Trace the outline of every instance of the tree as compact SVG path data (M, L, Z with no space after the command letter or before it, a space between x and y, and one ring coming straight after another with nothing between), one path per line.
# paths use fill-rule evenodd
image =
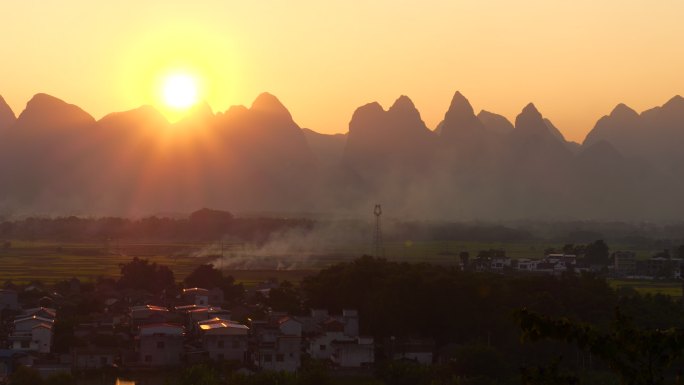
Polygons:
M605 331L589 324L571 321L566 318L551 318L524 309L516 312L516 318L522 331L522 339L533 341L548 339L575 344L580 348L587 350L604 361L614 373L619 376L622 384L629 385L659 385L664 383L664 371L674 361L682 356L684 351L684 332L673 328L665 330L646 330L637 328L616 308L614 319L610 329Z
M219 376L215 370L205 365L196 365L184 370L180 375L177 384L180 385L219 385Z
M332 383L327 365L324 361L310 359L304 361L298 377L298 385L328 385Z
M76 385L76 379L69 373L62 372L60 373L54 374L48 377L45 381L45 385Z
M461 346L456 350L453 362L454 371L457 375L471 378L476 377L499 378L503 376L508 370L505 360L502 357L500 352L493 348L482 344L471 344Z
M595 265L606 266L609 262L609 258L610 254L608 245L602 240L597 240L594 242L586 245L584 252L585 256L584 258L587 263L591 265Z
M585 250L585 246L581 245L575 245L571 243L569 244L565 244L562 249L563 254L574 255L579 256L584 254Z
M279 311L285 311L291 314L299 314L302 312L301 299L298 291L293 284L288 281L285 281L281 283L279 287L271 289L266 302L273 309Z
M390 361L379 368L377 375L386 385L428 385L432 383L433 376L429 366L407 361Z
M579 383L579 379L578 377L568 373L562 372L559 366L560 359L556 359L547 367L521 368L521 380L523 385L574 385Z
M675 250L675 256L681 259L684 259L684 245L679 245Z
M121 276L118 282L119 287L125 288L148 291L152 293L158 294L165 290L175 288L176 286L173 272L166 266L155 263L151 263L147 260L135 257L131 262L121 265Z
M215 268L213 264L202 264L195 268L184 280L186 287L200 287L210 289L217 287L222 287L224 280L222 272Z
M217 287L223 291L225 300L229 302L242 298L244 294L244 289L242 284L236 284L234 278L231 276L224 276L221 271L215 268L213 264L203 264L194 269L185 279L184 283L186 287L202 287L207 289L211 289Z
M40 385L44 384L44 382L37 370L24 366L19 366L12 374L10 377L10 385Z

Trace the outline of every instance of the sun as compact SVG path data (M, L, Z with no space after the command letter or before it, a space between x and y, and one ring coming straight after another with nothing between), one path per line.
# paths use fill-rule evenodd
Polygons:
M162 85L162 96L165 104L174 109L183 110L192 106L198 102L199 90L198 80L194 77L188 74L178 73L180 74L171 74L164 78Z

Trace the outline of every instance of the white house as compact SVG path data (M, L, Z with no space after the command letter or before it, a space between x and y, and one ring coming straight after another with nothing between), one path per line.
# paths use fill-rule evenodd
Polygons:
M302 338L298 336L288 336L282 335L277 337L276 341L272 343L261 343L258 348L255 358L255 364L262 369L266 370L294 372L301 366L301 348Z
M526 258L520 258L522 259L518 259L518 270L528 271L532 271L536 270L538 262L540 261Z
M199 288L195 287L196 288L191 288L183 289L183 298L186 302L190 304L194 304L200 306L209 306L209 294L210 294L209 290L203 288Z
M89 369L99 369L111 366L115 364L115 361L119 354L115 349L108 349L88 347L76 348L72 349L72 363L73 367L80 370Z
M323 331L309 338L309 342L307 347L307 351L312 358L325 360L326 359L330 359L332 354L334 353L332 346L333 341L354 341L355 339L346 335L344 329L344 325L339 321L335 319L329 319L323 323Z
M33 323L34 319L32 317L30 322L21 323L22 329L17 330L8 337L8 340L11 344L11 349L21 351L33 351L41 353L48 353L51 351L51 347L53 334L53 327L52 323ZM26 330L27 326L31 329Z
M205 350L209 353L209 357L214 360L232 360L244 362L246 353L248 349L248 340L249 328L237 322L217 318L198 322L198 327L200 331L202 344Z
M134 321L138 321L147 319L158 316L162 318L168 317L169 311L167 308L158 306L150 305L144 305L140 306L134 306L130 308L130 316Z
M302 336L302 326L303 326L302 322L295 318L288 316L287 317L281 318L278 322L279 329L282 334L292 336Z
M372 337L358 337L353 340L333 341L331 345L334 352L333 353L330 358L332 362L340 367L363 367L372 365L374 362L374 342Z
M344 331L345 335L352 337L359 337L359 318L358 311L354 309L343 309L341 321L344 325Z
M490 266L492 270L502 270L506 267L510 267L511 265L511 259L507 257L496 257L492 258Z
M180 364L183 352L183 342L184 330L182 326L170 324L150 324L141 326L138 337L139 339L139 357L140 363L150 366L171 366Z
M40 307L34 308L26 309L22 311L22 318L33 316L38 316L55 320L56 316L56 310L52 308Z
M31 331L36 325L45 324L50 326L51 329L54 324L54 319L46 318L39 316L31 316L22 318L18 318L14 320L14 332L24 332Z

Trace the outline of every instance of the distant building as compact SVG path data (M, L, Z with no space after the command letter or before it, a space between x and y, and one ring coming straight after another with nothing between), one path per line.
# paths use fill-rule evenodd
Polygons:
M209 290L203 288L199 288L195 287L196 288L191 288L183 289L182 295L185 303L190 304L194 304L198 306L209 306L209 294L210 294Z
M496 257L492 258L490 264L490 268L495 271L500 271L505 269L506 268L511 267L512 261L512 259L508 257L504 256L499 256L501 257Z
M644 277L668 279L673 279L679 276L680 271L679 266L681 262L681 259L656 256L645 260L639 260L635 262L636 275Z
M636 255L634 252L626 251L617 251L613 253L614 263L614 275L621 277L627 277L625 276L635 275L636 271Z
M349 368L371 366L374 362L374 342L372 337L358 337L353 340L333 341L331 345L333 352L330 359L336 366Z
M17 292L13 290L7 289L0 289L0 310L19 310L18 296Z

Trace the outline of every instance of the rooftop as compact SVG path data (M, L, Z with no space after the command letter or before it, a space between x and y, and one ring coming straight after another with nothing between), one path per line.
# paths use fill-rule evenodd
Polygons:
M43 323L53 324L55 321L52 319L42 317L34 315L29 317L19 318L15 320L14 319L14 324L25 322L33 320L38 320L42 322Z
M189 288L183 289L183 293L186 294L205 294L205 295L209 293L209 290L202 288L195 287L193 288Z
M141 305L139 306L133 306L130 308L131 312L142 311L148 310L151 311L161 311L166 312L170 311L166 308L158 306L152 305Z

